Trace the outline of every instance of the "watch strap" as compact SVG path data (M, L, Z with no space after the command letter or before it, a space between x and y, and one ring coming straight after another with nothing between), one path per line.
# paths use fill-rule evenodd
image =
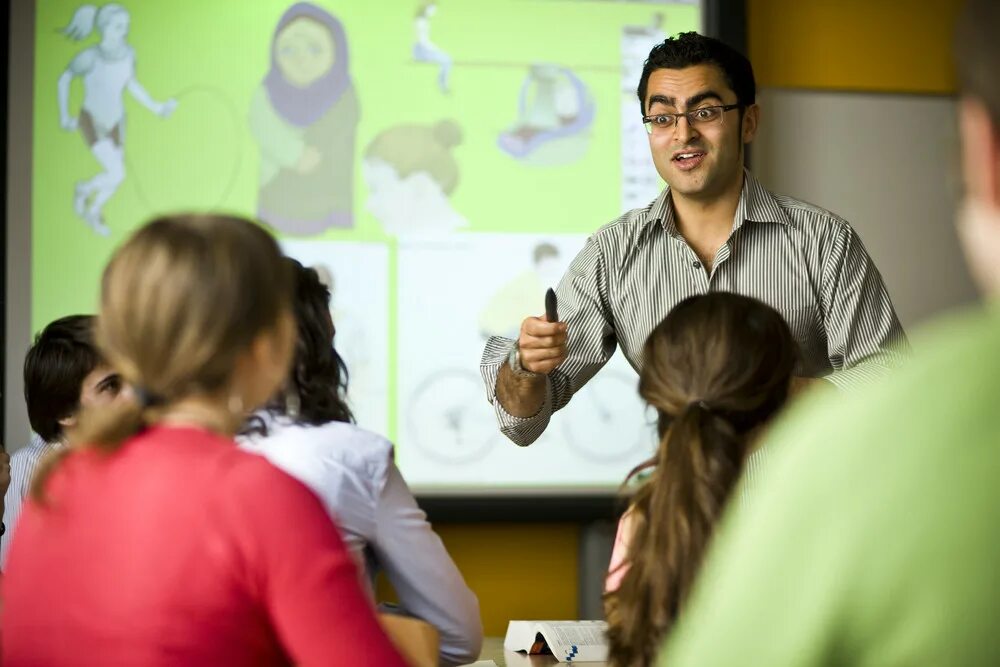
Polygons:
M523 378L534 378L543 375L540 373L533 372L524 368L521 363L520 356L520 351L518 343L515 340L515 342L508 357L508 365L515 376Z

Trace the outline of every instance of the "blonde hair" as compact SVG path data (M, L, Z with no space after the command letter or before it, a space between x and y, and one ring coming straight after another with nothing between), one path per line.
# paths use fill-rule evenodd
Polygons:
M259 226L242 218L219 215L178 215L155 219L138 230L115 252L104 272L95 340L103 358L137 389L135 399L81 415L79 426L70 433L70 449L91 448L112 452L146 425L155 422L163 407L189 396L214 394L226 389L237 360L258 335L276 326L283 312L290 311L292 277L275 240ZM32 496L43 501L43 485L62 457L58 456L44 463L33 481Z

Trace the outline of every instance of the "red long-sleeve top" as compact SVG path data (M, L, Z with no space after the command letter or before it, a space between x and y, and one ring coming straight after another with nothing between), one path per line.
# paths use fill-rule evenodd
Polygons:
M73 453L47 482L47 506L28 501L15 536L3 580L2 649L4 666L169 665L300 665L401 666L405 665L380 628L353 561L321 504L307 489L260 457L238 451L230 440L194 428L154 427L128 441L111 455L89 450Z

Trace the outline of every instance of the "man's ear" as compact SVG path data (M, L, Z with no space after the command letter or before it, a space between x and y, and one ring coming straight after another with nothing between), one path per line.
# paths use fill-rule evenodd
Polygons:
M64 432L69 429L75 427L77 423L77 417L76 412L66 417L59 419L58 422L62 428Z
M993 209L1000 209L1000 129L995 125L987 108L980 100L970 97L962 97L959 109L959 119L961 134L963 171L966 196Z
M742 140L744 144L752 142L756 135L760 118L760 107L755 103L745 108L743 112L742 133Z

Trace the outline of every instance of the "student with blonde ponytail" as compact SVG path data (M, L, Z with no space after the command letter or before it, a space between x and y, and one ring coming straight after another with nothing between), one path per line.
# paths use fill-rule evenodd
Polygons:
M644 364L639 383L640 395L657 411L660 445L655 455L629 475L630 480L643 470L648 472L620 525L606 587L605 603L609 626L610 662L617 667L650 665L661 640L673 624L689 592L716 523L741 474L760 428L785 404L797 356L796 344L782 316L768 306L751 298L729 293L711 293L682 300L652 332L645 345Z
M404 665L379 626L352 559L318 500L303 486L262 459L236 449L232 437L249 411L264 403L285 380L291 357L295 328L290 306L292 280L275 241L257 225L238 218L210 215L159 218L141 228L116 251L104 273L96 336L101 354L134 390L131 398L97 412L84 411L68 445L39 469L10 552L3 582L3 665L124 665Z

